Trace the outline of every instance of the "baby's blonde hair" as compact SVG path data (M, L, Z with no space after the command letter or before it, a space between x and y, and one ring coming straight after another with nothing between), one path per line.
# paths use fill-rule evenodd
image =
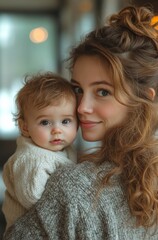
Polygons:
M46 73L41 73L34 75L29 76L29 75L26 76L24 82L24 86L21 88L16 97L17 112L14 116L14 119L17 123L20 119L24 120L26 111L30 106L35 108L40 109L49 105L54 104L54 105L58 103L64 99L72 101L71 100L76 98L75 94L71 85L69 81L64 78L51 72L44 72Z

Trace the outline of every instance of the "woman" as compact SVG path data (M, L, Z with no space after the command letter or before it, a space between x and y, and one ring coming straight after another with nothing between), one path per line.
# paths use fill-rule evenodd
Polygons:
M25 215L18 220L7 232L4 239L34 239L72 240L77 239L84 240L112 240L119 239L123 240L158 239L158 234L157 230L158 222L158 141L155 136L158 125L157 106L158 84L158 43L157 30L150 24L153 14L147 8L128 7L111 17L107 25L90 33L71 53L72 84L78 100L78 115L83 137L86 141L101 141L102 145L97 151L84 156L81 163L76 166L64 168L53 174L47 184L46 189L42 197L34 207Z

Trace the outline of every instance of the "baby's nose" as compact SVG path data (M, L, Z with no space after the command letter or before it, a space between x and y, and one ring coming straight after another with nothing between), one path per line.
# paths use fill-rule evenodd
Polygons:
M61 133L61 129L58 127L54 127L53 129L52 127L51 133L54 134L60 134Z

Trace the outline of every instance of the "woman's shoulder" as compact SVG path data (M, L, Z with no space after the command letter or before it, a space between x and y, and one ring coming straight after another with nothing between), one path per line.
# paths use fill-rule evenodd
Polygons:
M98 166L92 162L88 161L84 161L84 162L76 164L77 165L69 165L57 170L51 177L52 178L60 178L58 179L60 182L65 181L66 178L68 182L74 181L75 179L76 184L79 182L90 182L95 180L96 181L100 174L100 176L107 173L114 167L112 163L107 162Z
M105 238L98 238L101 239L113 239L111 238L106 238L107 235L111 233L114 237L118 236L118 232L120 232L120 239L124 239L126 238L121 238L122 234L129 236L127 231L131 231L130 225L132 220L127 203L125 198L123 189L118 179L114 185L108 186L101 189L100 184L99 178L97 178L101 168L103 172L108 172L112 166L109 164L104 164L98 168L92 163L88 162L84 162L75 166L68 166L58 170L53 174L51 176L47 183L45 191L37 206L38 211L43 211L44 208L47 213L47 217L48 217L50 210L47 209L54 209L54 215L59 217L59 213L67 219L72 219L73 224L77 227L79 226L83 230L85 227L92 234L96 234L97 231L98 236L104 236ZM102 229L99 233L97 229ZM126 225L126 222L128 222L129 226ZM134 234L132 229L132 234ZM122 229L123 225L125 225ZM87 226L91 226L90 228ZM51 216L52 218L52 211Z
M102 173L106 174L112 167L112 165L108 163L104 164L99 167L92 163L87 161L84 162L76 165L73 165L67 166L57 170L56 172L51 175L49 181L48 179L46 190L47 188L47 193L51 195L55 188L57 192L64 193L64 196L67 196L67 198L73 199L73 195L75 197L76 201L81 197L86 199L87 198L95 199L99 191L101 182L100 181L100 172L102 175ZM118 192L123 193L121 185L118 179L117 179L115 184L112 188L106 187L102 190L103 195L102 199L111 201L110 196L112 194L117 196L118 198Z
M64 187L65 189L67 185L78 185L87 184L95 180L96 180L97 174L97 169L93 163L89 162L85 162L75 165L69 165L57 170L54 174L52 174L49 181L51 186L55 180L56 181L58 182L58 185L64 185Z

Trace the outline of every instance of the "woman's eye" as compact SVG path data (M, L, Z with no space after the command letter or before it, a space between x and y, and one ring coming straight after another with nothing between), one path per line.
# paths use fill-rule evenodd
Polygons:
M73 87L75 94L82 94L83 92L81 88L79 87L73 86Z
M65 125L70 123L72 121L69 119L65 119L62 121L62 125L63 123Z
M98 95L101 96L106 96L110 94L111 93L107 90L103 89L99 90L98 91Z
M46 120L42 120L40 123L40 125L45 126L52 124L49 122L51 121Z

